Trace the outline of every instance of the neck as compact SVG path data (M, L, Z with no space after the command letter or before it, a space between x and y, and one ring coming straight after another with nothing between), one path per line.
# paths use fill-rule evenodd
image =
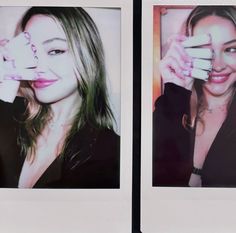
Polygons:
M228 92L223 95L219 96L214 96L212 95L206 91L204 91L204 94L207 106L209 107L207 108L213 109L218 107L221 106L226 105L224 106L228 105L228 104L231 100L231 98L233 94L234 90L232 90Z
M64 99L59 101L52 104L51 103L52 114L53 112L53 117L51 121L53 123L57 123L62 125L65 124L71 124L80 107L81 103L81 98L79 95L79 93L76 93L76 94Z

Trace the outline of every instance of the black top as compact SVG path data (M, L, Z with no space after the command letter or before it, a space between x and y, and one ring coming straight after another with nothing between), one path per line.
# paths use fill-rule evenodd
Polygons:
M164 94L158 98L155 104L155 109L153 117L153 186L187 186L193 169L193 155L195 135L195 128L187 130L182 125L183 115L189 116L190 112L190 102L191 92L183 88L171 83L166 84ZM226 118L215 138L207 154L202 170L202 186L209 187L236 187L236 98L234 98L231 105Z
M57 157L38 180L34 187L35 188L119 188L120 172L120 147L119 136L109 129L97 129L90 126L86 125L77 132L72 138L66 147L63 155ZM17 143L17 138L19 127L18 117L25 109L23 98L18 98L18 96L13 104L7 103L0 101L0 130L0 187L17 187L21 170L25 157L25 156L20 153L20 149Z

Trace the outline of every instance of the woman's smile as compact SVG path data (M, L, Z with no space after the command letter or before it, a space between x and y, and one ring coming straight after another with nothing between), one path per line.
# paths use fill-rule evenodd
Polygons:
M30 84L34 91L35 96L39 102L44 103L56 103L62 100L68 100L73 99L80 98L78 90L78 83L77 76L75 75L73 59L68 45L67 38L60 24L53 19L47 16L39 15L35 15L28 21L25 30L31 35L32 43L36 46L37 50L38 63L35 71L37 75L36 74L37 79Z
M211 48L214 52L214 57L212 60L212 73L211 73L208 81L203 85L204 91L212 96L222 96L227 95L232 92L234 85L236 81L236 52L235 48L236 44L235 41L236 35L235 26L232 22L227 19L218 16L212 15L204 18L198 21L194 28L194 35L197 35L209 33L212 39L211 44Z
M211 74L209 77L209 78L208 82L216 84L221 84L227 81L230 77L230 73L227 73L223 74Z

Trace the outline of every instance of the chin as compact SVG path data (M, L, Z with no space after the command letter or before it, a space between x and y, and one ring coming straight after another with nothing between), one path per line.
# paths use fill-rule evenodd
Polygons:
M58 99L56 98L51 97L53 96L49 97L45 96L41 97L43 96L37 96L36 94L36 97L37 101L41 103L42 104L50 104L58 101Z
M217 88L219 89L212 89L214 90L210 89L207 90L208 92L209 93L213 96L221 96L226 95L232 92L234 88L221 89Z

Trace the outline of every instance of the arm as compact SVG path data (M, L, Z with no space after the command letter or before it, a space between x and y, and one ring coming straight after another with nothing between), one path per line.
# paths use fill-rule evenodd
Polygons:
M30 42L28 33L24 32L10 40L4 39L0 41L0 99L6 102L13 103L17 95L20 84L20 80L34 80L35 76L35 69L37 66L37 59L35 46Z
M178 186L186 186L188 182L190 169L192 165L191 156L191 132L183 127L182 120L185 115L190 116L190 102L191 92L195 78L203 80L207 80L211 65L212 51L206 48L195 48L196 45L199 46L210 43L211 39L208 35L197 36L188 38L182 35L175 35L169 38L169 49L163 58L160 62L160 71L165 88L164 94L156 102L153 118L153 185Z
M190 133L182 126L182 119L184 114L190 115L190 103L191 91L172 83L166 83L164 94L158 98L155 104L155 110L153 114L153 185L165 185L181 186L184 179L184 173L188 166L188 162L190 155Z

